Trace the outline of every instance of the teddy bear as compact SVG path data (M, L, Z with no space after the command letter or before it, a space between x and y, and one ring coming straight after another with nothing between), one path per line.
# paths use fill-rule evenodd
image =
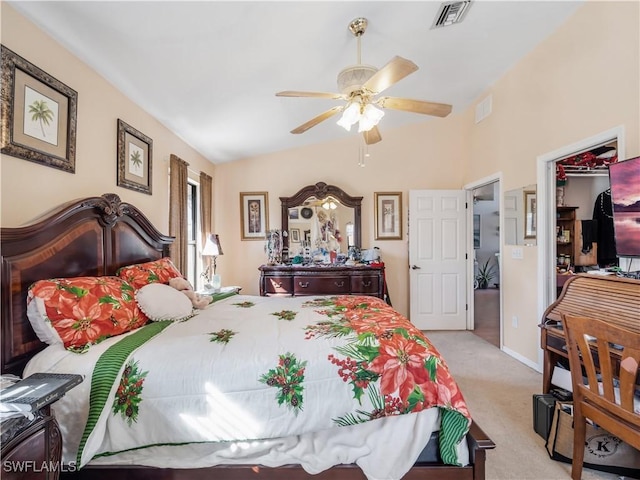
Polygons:
M190 299L194 308L200 309L204 309L209 305L211 301L211 297L204 295L199 294L194 291L192 286L189 281L184 278L180 277L176 277L169 280L169 286L170 286L183 293Z

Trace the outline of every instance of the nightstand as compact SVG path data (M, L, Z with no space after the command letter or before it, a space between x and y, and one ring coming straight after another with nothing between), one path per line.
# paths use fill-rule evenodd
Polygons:
M58 479L62 466L61 460L62 454L62 437L57 423L50 411L50 406L46 406L34 413L34 418L30 420L23 416L7 419L2 422L1 444L2 476L3 480Z

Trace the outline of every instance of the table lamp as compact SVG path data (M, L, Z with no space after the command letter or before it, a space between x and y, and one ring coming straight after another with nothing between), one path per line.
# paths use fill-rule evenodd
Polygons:
M203 275L204 275L207 282L206 287L215 291L219 291L221 287L221 276L216 274L216 261L218 256L223 254L218 234L209 234L202 252L202 256L208 258L208 263L207 268Z

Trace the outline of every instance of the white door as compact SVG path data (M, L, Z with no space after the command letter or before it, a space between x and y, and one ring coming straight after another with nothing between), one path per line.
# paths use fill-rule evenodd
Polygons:
M468 239L466 233L467 218L466 207L466 192L457 190L410 190L409 196L410 321L422 330L465 330L467 323L466 294L466 255Z

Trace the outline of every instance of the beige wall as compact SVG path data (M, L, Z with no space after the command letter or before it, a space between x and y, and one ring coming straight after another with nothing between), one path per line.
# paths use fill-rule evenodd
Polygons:
M358 151L360 139L355 136L336 142L287 151L217 166L217 178L215 182L215 208L216 228L223 242L225 255L218 259L218 269L224 278L223 283L243 285L243 293L258 294L259 266L266 262L264 242L240 241L240 192L269 191L269 228L280 228L280 196L293 196L300 188L320 182L337 185L352 196L362 196L362 248L379 247L381 256L387 268L387 281L393 306L406 315L408 311L408 259L407 228L408 190L413 189L459 189L463 180L463 161L467 154L465 150L463 117L454 115L442 120L424 122L392 131L382 130L383 141L369 148L371 156L364 168L358 166ZM403 240L374 241L374 192L403 191Z
M72 199L109 193L117 193L123 201L132 203L146 213L157 228L168 234L168 182L169 154L176 154L190 164L190 169L197 174L202 170L213 176L214 166L76 57L3 2L1 6L1 43L78 92L76 159L76 173L72 174L21 159L5 155L1 155L1 213L0 222L2 226L18 226L31 220L47 210ZM152 181L152 196L117 186L116 159L118 117L153 140Z
M363 196L363 247L379 246L385 264L392 303L403 315L408 313L408 247L406 239L408 191L412 189L457 189L491 175L502 174L503 191L536 182L536 157L622 124L626 130L626 157L640 155L639 30L640 3L635 2L587 2L571 19L478 98L493 94L493 114L477 126L474 122L474 106L443 119L433 119L390 131L381 126L383 142L370 148L372 156L364 169L357 166L358 138L354 136L340 141L266 155L216 167L214 179L214 226L220 235L225 254L217 260L223 283L243 285L243 293L258 294L258 266L266 260L263 241L240 241L240 191L268 191L270 228L280 228L280 196L290 196L304 186L321 181L339 186L351 195ZM161 230L167 231L167 158L172 152L189 161L195 171L203 169L213 173L213 166L13 10L2 3L2 42L79 92L77 173L73 175L2 155L2 226L16 226L64 200L112 191L141 208ZM536 247L526 247L524 260L511 260L509 247L503 251L504 342L507 350L532 364L538 362L537 264ZM115 187L116 119L120 117L154 139L154 197ZM373 241L374 191L403 191L403 241ZM512 316L518 316L518 328L512 328Z
M553 34L498 81L481 99L489 93L493 94L493 115L479 124L471 127L470 152L465 170L465 181L469 182L498 171L503 173L504 191L536 183L537 157L575 143L620 125L624 125L626 136L626 158L640 155L640 4L636 2L589 2ZM504 346L534 363L538 362L538 330L536 326L541 321L536 306L537 284L537 247L524 247L524 260L513 260L509 248L502 252L503 277L501 284L503 292ZM518 317L518 328L513 327L512 318Z

